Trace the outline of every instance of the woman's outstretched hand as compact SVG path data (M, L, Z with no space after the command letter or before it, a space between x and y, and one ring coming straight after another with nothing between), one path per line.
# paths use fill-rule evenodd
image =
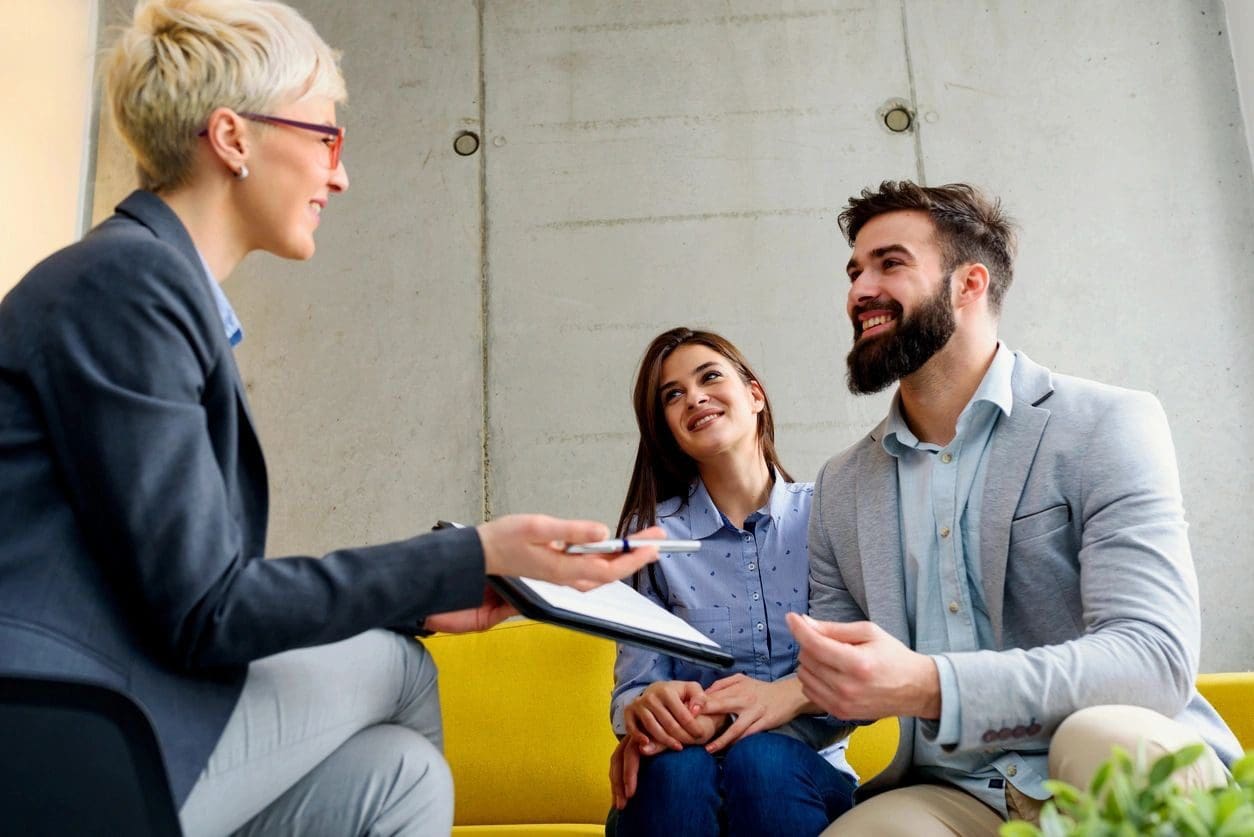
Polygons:
M493 575L522 576L565 585L584 591L627 577L656 559L658 555L656 548L640 548L624 553L570 555L562 551L564 546L606 539L610 533L603 524L590 521L567 520L540 515L510 515L477 526L484 552L486 573ZM646 538L662 538L666 535L659 526L640 531L636 536Z

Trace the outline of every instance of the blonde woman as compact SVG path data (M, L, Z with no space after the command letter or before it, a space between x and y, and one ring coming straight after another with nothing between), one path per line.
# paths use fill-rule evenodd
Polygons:
M601 524L525 516L325 556L262 560L268 507L265 469L232 353L242 329L219 285L251 250L308 260L328 201L349 187L335 105L346 97L337 57L301 16L280 3L245 0L156 0L142 3L107 61L107 86L116 123L137 159L141 187L85 239L38 264L0 304L0 671L101 681L137 699L151 715L186 834L448 834L452 818L451 779L442 757L438 692L431 658L406 632L487 628L511 611L485 592L485 573L535 576L586 588L630 574L657 556L644 549L621 557L565 557L549 544L603 538Z

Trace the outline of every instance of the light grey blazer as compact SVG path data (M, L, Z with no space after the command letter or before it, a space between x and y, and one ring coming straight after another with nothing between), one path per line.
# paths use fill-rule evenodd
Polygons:
M962 710L959 751L994 747L1024 752L1046 751L1055 728L1074 711L1093 705L1130 704L1147 707L1196 729L1227 765L1240 753L1239 743L1214 710L1196 691L1200 626L1197 584L1189 547L1172 440L1163 410L1154 396L1055 374L1016 352L1011 415L1001 417L990 442L980 530L982 589L998 649L948 654L956 675ZM885 424L826 463L818 475L810 528L810 613L817 619L833 621L871 620L909 646L895 461L881 446ZM909 781L915 724L903 722L899 746L889 767L858 791L862 799Z

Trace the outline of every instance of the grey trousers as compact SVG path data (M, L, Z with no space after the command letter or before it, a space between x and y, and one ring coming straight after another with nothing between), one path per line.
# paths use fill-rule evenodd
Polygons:
M452 778L442 755L441 717L435 664L422 645L410 638L377 629L338 643L277 654L251 663L243 692L207 764L181 810L180 821L187 837L218 835L448 835L453 822Z

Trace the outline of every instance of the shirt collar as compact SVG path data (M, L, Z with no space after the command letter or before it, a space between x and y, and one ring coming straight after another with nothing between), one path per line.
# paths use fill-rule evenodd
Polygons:
M206 278L208 282L229 344L233 347L238 345L243 340L243 333L241 324L229 301L201 252L197 248L197 253Z
M994 358L976 391L960 415L957 424L957 436L962 436L971 415L975 410L977 404L988 403L1009 417L1013 407L1012 377L1015 364L1015 355L1000 340ZM942 446L921 442L909 428L901 411L901 397L899 389L892 399L881 445L893 457L900 457L907 449L940 450Z
M701 479L697 478L693 483L692 492L687 504L687 510L690 536L695 539L702 539L712 535L725 525L725 517L715 505ZM789 506L789 484L777 474L766 504L754 514L764 511L772 520L777 527L784 512Z

